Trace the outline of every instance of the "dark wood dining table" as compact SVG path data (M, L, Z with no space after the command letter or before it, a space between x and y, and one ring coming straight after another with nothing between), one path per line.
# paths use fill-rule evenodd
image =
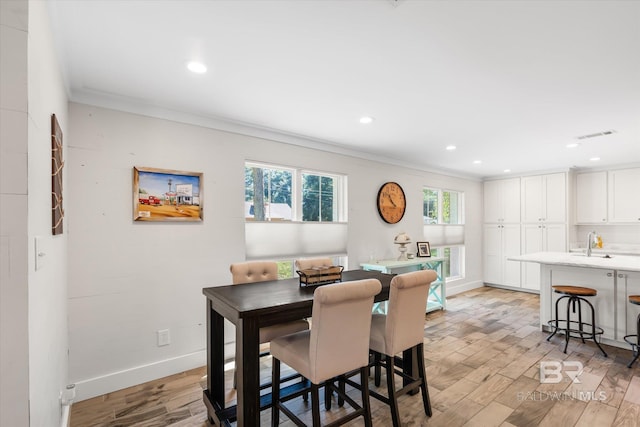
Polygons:
M313 293L317 286L300 287L298 278L281 280L203 288L203 293L207 298L206 310L207 316L207 389L203 391L203 399L207 408L209 421L217 426L227 425L236 420L238 426L249 426L254 427L260 425L260 411L271 406L271 394L260 396L259 359L259 328L270 325L311 317L313 301ZM237 381L237 404L225 407L224 350L224 319L227 319L236 326L236 350L235 357ZM388 301L391 278L395 275L373 271L351 270L342 272L342 282L374 278L380 280L383 290L375 298L375 302ZM290 385L291 392L302 383Z

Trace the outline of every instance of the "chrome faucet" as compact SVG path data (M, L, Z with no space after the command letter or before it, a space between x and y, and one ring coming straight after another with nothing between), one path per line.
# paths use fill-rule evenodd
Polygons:
M588 233L587 241L586 256L590 257L592 252L592 248L594 240L597 235L596 231L592 231Z

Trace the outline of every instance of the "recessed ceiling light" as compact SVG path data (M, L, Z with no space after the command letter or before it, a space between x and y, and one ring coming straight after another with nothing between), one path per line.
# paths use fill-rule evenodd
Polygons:
M446 148L446 150L451 151L455 150L457 147L454 145L448 145Z
M473 164L480 164L483 162L480 160L475 160L474 159Z
M575 148L579 146L579 143L570 143L566 145L566 148Z
M502 172L507 173L511 172L511 169L503 169L505 170Z
M594 161L599 161L600 159L600 157L593 157L588 160L592 161L596 162Z
M187 68L192 72L200 74L206 73L207 69L207 67L203 64L199 62L195 61L191 61L187 63Z
M373 117L368 116L364 116L359 119L359 120L361 124L369 124L373 122Z

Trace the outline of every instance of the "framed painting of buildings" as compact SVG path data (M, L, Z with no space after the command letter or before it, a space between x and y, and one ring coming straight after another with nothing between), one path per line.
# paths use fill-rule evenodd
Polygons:
M133 167L133 217L135 221L203 221L202 189L202 173L143 167Z

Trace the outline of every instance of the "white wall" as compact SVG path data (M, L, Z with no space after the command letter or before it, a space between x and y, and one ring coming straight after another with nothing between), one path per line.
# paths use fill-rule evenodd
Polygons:
M1 132L0 215L0 377L0 426L52 426L60 423L59 395L67 383L67 282L66 277L67 253L65 236L53 238L51 234L51 149L50 114L56 113L62 128L66 133L67 102L52 45L45 3L40 1L0 1L1 60L0 125ZM42 268L35 272L34 238L40 236L40 250L46 253Z
M467 217L467 277L461 286L481 286L481 183L398 167L338 154L216 130L79 104L69 106L70 132L67 162L69 173L67 216L69 223L69 273L70 381L78 384L79 400L204 364L205 360L205 300L201 288L230 283L229 263L244 259L244 161L254 160L347 174L349 183L349 268L357 268L374 251L379 258L397 257L397 249L391 240L399 231L406 231L418 241L422 233L422 185L438 186L465 192ZM132 166L154 167L203 173L204 221L199 223L147 223L132 221ZM380 184L391 180L399 182L407 193L408 211L399 225L387 225L379 217L374 203ZM160 329L171 329L170 346L156 347L156 331Z
M28 206L29 248L28 252L29 270L29 364L30 426L46 426L59 425L60 411L59 395L68 383L67 268L67 234L68 220L63 223L64 234L52 236L51 165L51 115L55 114L63 133L63 143L68 143L68 103L53 44L46 1L29 1L29 40L28 51L29 73L28 83L29 103L28 142L29 146L28 171L29 183ZM70 192L67 185L71 170L66 165L63 169L63 198L68 196ZM39 264L36 271L35 243L38 239ZM63 161L68 155L67 147L63 147ZM68 204L64 201L65 210Z
M27 259L28 225L28 193L27 158L28 146L27 45L28 41L27 0L17 1L0 1L0 202L0 426L25 426L29 424L28 317L28 263Z

